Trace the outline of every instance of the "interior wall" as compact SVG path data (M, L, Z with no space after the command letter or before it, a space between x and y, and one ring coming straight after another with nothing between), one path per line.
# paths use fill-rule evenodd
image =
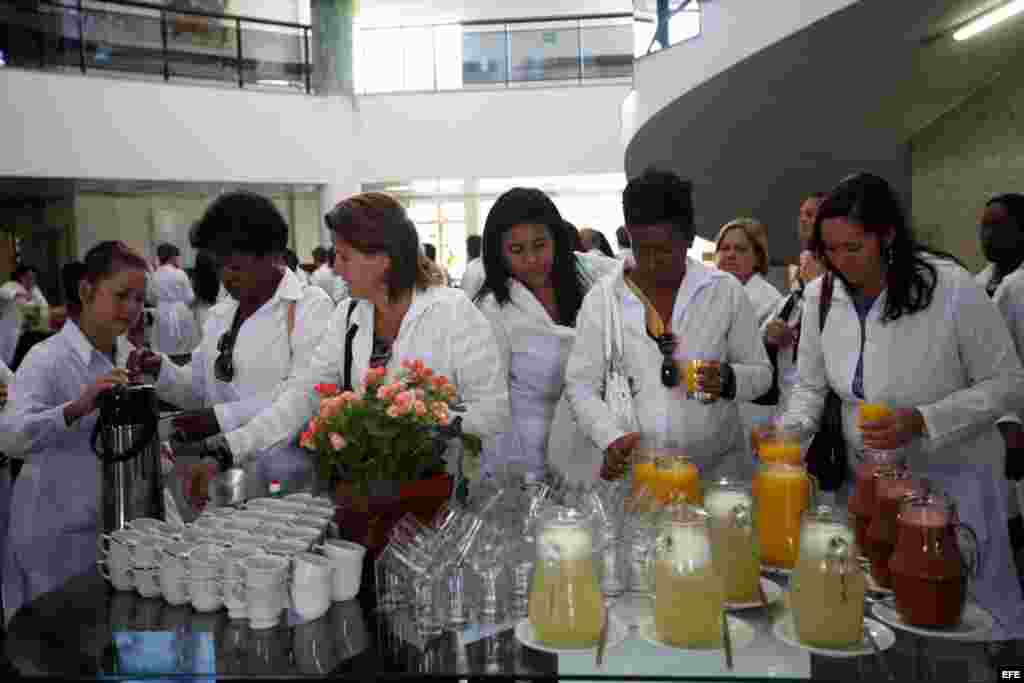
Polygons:
M912 138L911 144L913 196L913 223L921 238L935 246L955 254L975 272L986 266L978 240L978 224L984 202L993 195L1009 192L1024 192L1024 67L1023 63L1010 69Z

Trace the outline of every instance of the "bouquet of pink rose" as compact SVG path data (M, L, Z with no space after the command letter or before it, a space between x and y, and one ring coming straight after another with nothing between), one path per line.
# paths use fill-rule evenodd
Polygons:
M366 372L363 390L342 392L334 384L322 384L315 386L320 398L319 414L313 417L300 439L300 446L319 455L320 476L326 481L337 475L365 493L370 481L409 482L444 471L444 457L448 440L461 438L466 456L479 457L482 442L478 436L461 432L461 417L452 418L452 413L462 411L456 400L458 391L445 376L436 374L420 360L403 362L401 370L389 382L385 368L371 368Z

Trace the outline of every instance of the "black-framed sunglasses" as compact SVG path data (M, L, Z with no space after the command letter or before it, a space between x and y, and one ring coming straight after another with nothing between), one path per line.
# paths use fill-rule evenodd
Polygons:
M233 349L235 342L236 334L233 329L224 333L219 340L217 345L218 355L214 364L215 377L220 381L225 382L232 382L235 371L233 360Z
M667 388L674 388L680 385L680 375L677 363L674 358L675 351L677 347L677 341L674 334L668 332L658 337L654 337L654 340L657 344L663 356L663 360L660 374L663 385Z

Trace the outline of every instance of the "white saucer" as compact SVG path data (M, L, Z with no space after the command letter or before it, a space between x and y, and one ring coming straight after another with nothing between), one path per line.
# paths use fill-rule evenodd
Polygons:
M893 607L884 603L875 603L872 607L872 611L877 618L896 628L919 635L941 639L964 640L973 640L988 634L995 624L993 617L985 610L973 602L968 601L965 605L960 623L956 626L942 629L932 629L911 625L905 622L899 612Z
M642 639L658 647L670 649L680 652L697 654L702 653L721 652L724 648L689 649L676 646L661 641L658 636L653 616L639 620L639 634ZM756 629L743 620L728 614L727 619L730 636L730 643L734 651L748 646L756 639Z
M773 627L773 633L775 637L788 645L819 655L836 658L847 658L874 654L874 649L865 636L859 644L843 649L830 649L811 646L803 644L796 635L791 612L776 621ZM869 629L881 651L889 649L895 642L895 634L889 627L873 619L865 618L864 625Z
M726 602L724 606L726 610L742 610L766 607L771 605L780 600L783 594L783 589L775 582L769 579L761 577L760 582L766 600L765 604L759 601L738 603Z
M534 629L528 618L524 618L517 623L514 631L516 639L522 644L533 649L548 653L569 655L576 654L596 653L596 646L576 649L561 649L548 646L537 641ZM614 617L610 617L608 634L605 653L628 638L628 629Z

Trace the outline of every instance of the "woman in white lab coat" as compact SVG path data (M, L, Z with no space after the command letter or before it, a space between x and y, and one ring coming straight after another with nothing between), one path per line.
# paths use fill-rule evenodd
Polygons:
M769 389L772 373L749 299L735 278L686 257L695 232L690 185L674 174L650 170L630 181L623 195L624 215L631 239L635 268L621 269L598 282L587 295L578 314L575 340L566 371L566 393L579 426L605 454L604 462L563 462L561 453L549 452L549 462L572 480L593 480L599 475L612 479L623 475L627 461L643 435L685 450L705 477L750 475L752 470L736 402L751 399ZM630 378L640 432L628 432L614 420L601 394L605 370L604 349L607 289L622 321L625 369ZM685 397L675 360L695 357L709 362L698 374L699 389L711 397L709 405Z
M719 269L732 274L742 283L753 305L759 326L765 322L782 297L781 293L763 277L768 273L769 260L767 230L761 222L751 218L738 218L724 225L720 230L716 238L715 263Z
M288 242L288 225L270 200L245 191L222 195L209 207L192 231L192 246L219 264L224 284L232 297L210 308L201 343L193 352L190 364L179 368L165 356L139 351L132 363L157 376L156 388L160 398L191 412L175 420L175 426L188 441L199 441L217 433L233 431L272 405L275 391L297 368L307 367L326 330L334 305L320 288L303 287L292 271L282 264L281 256ZM279 480L287 491L298 491L310 488L315 470L313 457L293 442L262 450L247 462L246 495L251 498L266 494L270 481Z
M511 430L500 436L492 450L485 451L484 474L497 474L508 467L514 472L544 475L549 431L564 384L565 367L575 336L576 316L583 298L591 284L620 265L617 260L596 254L574 252L562 218L552 200L539 189L515 187L498 198L487 217L483 234L485 281L475 299L492 323L509 373L508 381L511 410Z
M1024 632L1021 592L1010 551L1006 522L1009 488L1004 473L1004 448L994 422L1024 399L1024 373L1000 314L970 275L953 261L922 250L914 241L898 198L882 178L864 173L845 179L823 202L815 223L812 245L834 277L833 299L823 333L819 334L819 311L824 277L807 287L798 362L798 379L786 417L817 427L829 386L843 399L843 429L853 460L863 447L882 449L906 448L911 470L955 497L960 518L977 532L983 558L982 573L972 584L973 597L1000 620L993 639L1020 638ZM857 406L861 400L890 405L893 415L858 427Z
M334 383L341 387L360 388L369 367L385 367L390 374L399 370L402 361L421 360L435 371L448 376L458 389L466 410L462 414L464 431L486 439L506 430L509 409L506 374L490 322L460 290L434 285L414 226L399 203L386 194L365 192L340 202L324 219L334 234L338 269L351 287L352 298L337 305L328 329L307 368L299 368L279 391L272 406L237 430L207 440L206 449L225 465L243 461L272 444L296 438L319 408L315 384Z
M68 320L59 333L34 346L25 357L9 389L9 404L0 414L0 432L19 432L21 456L25 462L13 490L8 544L4 567L4 600L8 615L40 594L54 590L71 577L92 568L97 560L99 467L89 442L94 423L97 395L128 378L125 364L133 347L122 337L143 311L148 263L121 242L103 242L92 248L85 257L86 272L80 290L83 307L79 321Z
M38 272L33 266L21 265L16 268L10 281L0 287L0 359L9 366L13 361L24 323L21 305L37 305L43 310L43 320L47 318L46 311L48 303L37 284Z
M783 297L764 277L768 270L768 241L766 227L759 221L752 218L738 218L725 224L720 230L715 241L715 261L718 268L735 276L742 284L753 306L759 328L767 322ZM777 404L767 404L769 397L763 396L758 403L742 402L739 407L744 433L749 434L753 427L770 419L776 414Z
M149 297L156 304L155 318L152 334L152 346L156 351L173 355L191 353L199 341L199 331L194 313L191 308L195 298L190 279L180 265L180 250L172 244L165 243L158 246L157 252L160 265L151 276L149 284Z

